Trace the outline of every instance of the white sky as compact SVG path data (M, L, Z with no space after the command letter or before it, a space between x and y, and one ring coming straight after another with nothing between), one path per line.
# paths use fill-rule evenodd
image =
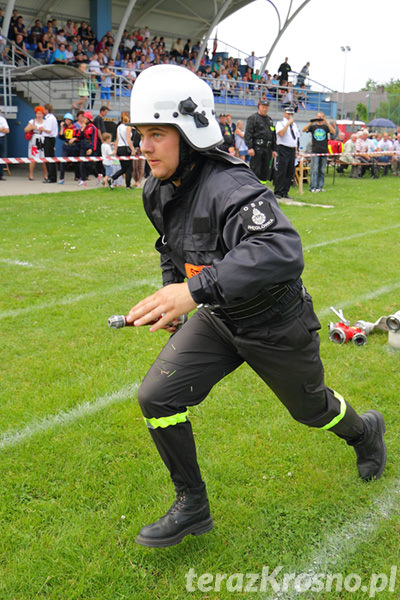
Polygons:
M380 83L388 82L391 78L400 80L400 70L398 36L398 26L400 14L400 0L311 0L295 18L286 30L276 47L267 67L270 73L275 73L286 56L293 70L298 71L309 61L310 65L310 78L334 90L347 92L360 90L370 78ZM248 54L254 49L256 56L266 55L278 33L278 17L272 5L266 0L257 0L221 22L218 28L218 51L225 51L223 41ZM280 13L281 23L285 22L290 0L272 0ZM301 0L293 0L291 14L301 5ZM341 51L340 46L349 46L352 50L347 53ZM233 56L238 55L227 47L226 51ZM212 47L211 39L208 46Z

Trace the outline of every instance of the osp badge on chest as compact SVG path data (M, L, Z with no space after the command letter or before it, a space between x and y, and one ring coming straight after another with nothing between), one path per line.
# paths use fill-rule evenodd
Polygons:
M257 200L241 208L241 212L245 226L249 232L264 231L274 223L275 223L275 216L269 203L261 199L262 200Z

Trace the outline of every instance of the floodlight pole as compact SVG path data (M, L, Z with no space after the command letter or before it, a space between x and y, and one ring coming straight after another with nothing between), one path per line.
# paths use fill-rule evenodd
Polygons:
M348 46L341 46L341 51L344 52L344 67L343 80L342 101L341 116L343 120L344 118L344 103L345 87L346 71L347 55L351 50L352 49Z

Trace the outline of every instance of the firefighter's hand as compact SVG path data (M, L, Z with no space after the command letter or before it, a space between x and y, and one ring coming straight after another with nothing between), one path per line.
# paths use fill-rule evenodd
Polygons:
M255 155L255 150L252 148L251 147L248 151L249 156L254 157Z
M127 316L127 320L130 324L133 322L135 326L139 326L151 324L150 331L153 332L163 328L168 329L177 317L189 312L195 308L196 304L191 295L187 283L180 283L166 286L142 300L132 308Z

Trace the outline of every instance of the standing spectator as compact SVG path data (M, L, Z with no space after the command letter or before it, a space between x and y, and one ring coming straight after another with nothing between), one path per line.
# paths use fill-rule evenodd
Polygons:
M44 130L45 124L44 120L45 110L43 106L36 106L34 110L35 112L35 117L29 121L24 129L25 137L29 139L28 148L28 159L45 158L44 149ZM29 166L29 181L34 181L34 173L35 163L30 161ZM44 180L47 181L47 172L46 163L43 162L43 166Z
M112 90L114 71L107 65L102 68L101 73L100 96L100 101L107 104L108 109L110 109L111 103L111 90Z
M84 157L95 156L97 145L97 139L98 135L96 126L93 123L93 114L89 111L83 112L84 122L79 133L79 138L80 156ZM80 176L79 185L86 186L87 178L87 169L92 170L91 165L82 161L80 164Z
M54 113L53 106L49 103L44 104L45 116L44 120L45 124L44 135L44 153L46 158L53 158L55 155L55 144L58 133L58 123ZM46 183L57 183L57 168L56 164L49 162L47 167L48 177L43 181Z
M6 135L9 134L9 128L7 120L1 114L1 108L0 110L0 158L5 158L6 154ZM0 181L4 180L3 175L3 164L0 164Z
M121 121L117 128L116 147L116 155L122 157L128 157L135 153L131 137L131 126L127 124L130 122L129 112L125 111L121 115ZM125 174L125 184L127 189L131 189L132 169L132 159L127 159L120 161L120 169L110 177L107 177L107 181L110 187L114 187L115 180L122 175Z
M75 157L79 156L79 145L77 140L78 136L78 130L74 123L74 119L72 113L66 113L63 118L60 124L60 128L58 136L60 139L64 141L62 149L62 157ZM60 178L58 182L60 185L64 184L65 176L66 164L61 161L60 168ZM75 173L75 177L77 177L78 167L77 163L73 164Z
M317 113L317 117L311 120L301 131L311 133L312 139L311 152L313 156L311 157L310 178L310 192L316 192L326 191L323 189L324 184L326 167L327 163L328 145L328 133L335 135L335 127L326 120L324 113L320 111Z
M247 121L245 135L245 142L248 148L248 153L250 157L250 167L263 184L272 178L272 160L276 155L276 139L275 128L271 119L268 115L269 103L266 99L261 99L258 105L258 112L251 115Z
M305 79L309 76L309 72L310 62L307 62L302 68L300 72L297 77L296 86L300 87L305 84Z
M83 108L87 108L89 96L90 94L88 82L89 77L87 71L87 64L83 63L79 65L79 70L82 74L82 78L80 81L78 88L78 92L79 100L73 103L73 108L77 110L82 110Z
M277 199L284 198L292 199L289 195L290 187L292 183L295 169L295 164L296 152L299 146L300 132L297 125L294 121L294 111L293 107L285 107L283 111L283 119L276 124L276 134L278 161L277 171L275 181L275 195Z
M248 163L250 158L248 152L248 148L245 142L244 137L244 133L243 122L242 120L238 120L235 131L235 143L236 153L244 162Z
M289 72L291 71L291 67L288 62L288 57L286 57L283 63L279 66L278 70L279 78L279 85L283 86L283 82L287 82L288 80Z
M223 141L224 142L220 145L220 149L224 151L229 153L233 150L234 146L234 137L231 129L229 125L226 120L226 114L220 114L219 119L219 124Z
M400 131L396 136L393 146L394 153L392 167L392 175L395 176L400 176Z
M116 171L113 158L115 155L114 149L114 145L111 141L111 133L105 132L103 136L103 141L101 145L101 155L103 159L102 164L105 172L105 176L102 180L104 186L108 181L108 177L112 178L112 176Z
M106 132L106 126L104 120L109 110L107 106L103 105L100 109L99 113L93 120L93 124L97 127L98 138L96 150L96 155L99 156L101 155L101 146L104 140L104 135ZM98 181L102 178L104 174L104 170L101 162L96 163L97 171L97 177Z
M140 148L141 140L140 135L136 129L132 127L132 139L136 160L132 160L133 174L133 178L135 182L134 187L138 188L143 186L145 166L145 160L142 158L141 147Z
M255 52L253 50L249 56L245 58L245 62L250 69L251 71L251 75L253 75L255 68L256 61L259 59L255 56Z

